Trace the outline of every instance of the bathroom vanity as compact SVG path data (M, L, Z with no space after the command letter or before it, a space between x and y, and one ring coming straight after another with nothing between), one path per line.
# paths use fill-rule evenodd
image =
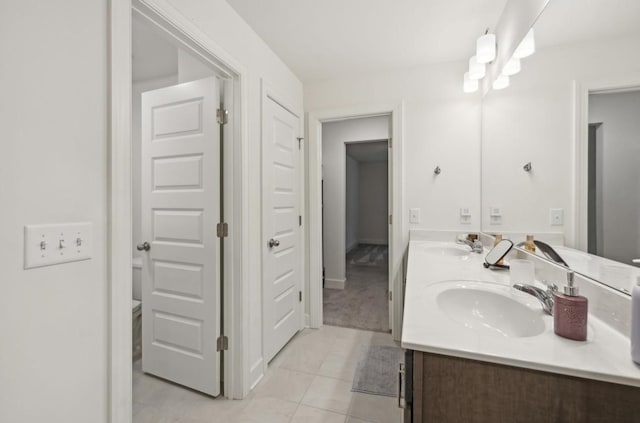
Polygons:
M472 252L470 248L454 243L452 234L412 231L409 246L402 345L407 350L403 373L405 422L640 422L640 367L631 362L629 340L625 333L628 323L620 324L620 316L610 312L607 303L619 308L624 295L580 276L575 280L591 301L587 341L579 342L559 337L553 333L553 318L544 313L538 299L512 288L509 271L487 269L482 266L487 249L481 254ZM543 288L542 277L561 286L567 270L514 248L505 259L527 258L536 262L536 285ZM490 245L492 240L484 235L484 245Z

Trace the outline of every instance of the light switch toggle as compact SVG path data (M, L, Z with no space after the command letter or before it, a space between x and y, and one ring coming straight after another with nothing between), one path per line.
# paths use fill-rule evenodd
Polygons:
M77 247L81 247L83 242L82 238L78 237L76 240L76 245Z
M66 242L64 239L60 239L59 244L59 248L62 249L66 248L67 247Z
M43 240L43 241L40 242L40 250L46 250L46 248L48 244L47 242Z

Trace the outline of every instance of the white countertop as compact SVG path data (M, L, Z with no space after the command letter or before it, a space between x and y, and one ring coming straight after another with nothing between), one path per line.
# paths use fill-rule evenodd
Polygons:
M588 326L588 339L584 342L573 341L555 335L553 331L553 317L544 314L538 301L531 296L509 288L511 284L509 272L490 270L483 268L484 254L471 253L462 257L442 256L428 253L426 249L430 247L452 247L467 248L450 242L410 240L402 336L402 348L502 364L640 387L640 367L630 359L630 340L590 314ZM437 306L438 283L447 280L459 280L491 282L508 288L502 290L530 308L539 311L545 324L545 330L539 335L529 337L513 338L468 328L446 316Z

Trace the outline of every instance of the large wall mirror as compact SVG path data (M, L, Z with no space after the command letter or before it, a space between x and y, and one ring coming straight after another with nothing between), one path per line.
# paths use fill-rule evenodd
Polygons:
M501 90L490 90L483 99L482 138L482 231L489 233L501 233L520 243L528 232L552 245L572 269L628 294L640 271L635 259L640 259L640 0L551 0L533 27L536 49L534 54L521 60L521 71L511 77L509 86Z

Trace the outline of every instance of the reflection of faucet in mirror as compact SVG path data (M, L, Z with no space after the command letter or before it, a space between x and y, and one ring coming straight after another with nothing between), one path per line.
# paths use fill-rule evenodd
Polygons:
M483 253L483 246L481 242L478 238L477 235L471 236L471 235L466 238L467 239L462 238L458 238L456 239L456 243L466 245L470 247L472 252L479 253Z
M546 291L531 285L525 284L520 284L518 283L513 285L514 288L518 290L526 293L533 296L541 302L543 310L546 314L553 315L553 305L554 307L553 293L558 291L558 287L554 284L548 285L547 289Z

